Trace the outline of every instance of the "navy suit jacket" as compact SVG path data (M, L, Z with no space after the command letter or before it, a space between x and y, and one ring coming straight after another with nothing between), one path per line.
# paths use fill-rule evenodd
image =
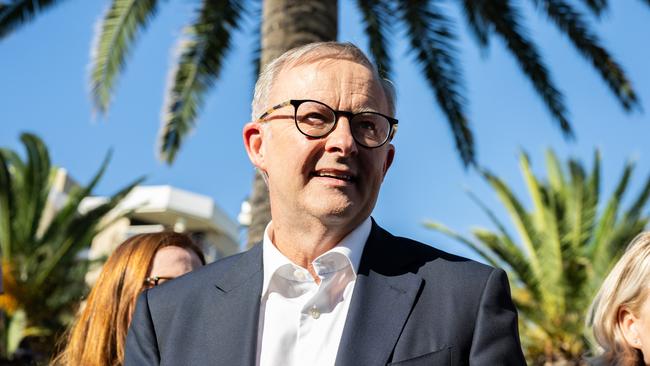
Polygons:
M463 258L451 255L421 243L393 236L372 222L373 226L362 255L357 279L336 360L336 366L414 365L487 365L492 366L525 365L517 330L517 315L511 299L506 275L503 271ZM221 260L143 293L139 298L127 338L125 366L156 365L255 365L259 310L263 278L261 244L247 251Z

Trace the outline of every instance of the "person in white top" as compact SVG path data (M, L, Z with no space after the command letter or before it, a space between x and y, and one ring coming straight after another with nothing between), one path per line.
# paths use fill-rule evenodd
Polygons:
M246 252L219 261L198 272L141 295L127 339L126 365L351 365L525 365L517 332L517 316L509 294L505 272L448 254L423 244L392 236L370 219L383 180L393 161L396 149L391 142L397 129L392 83L382 79L366 56L353 44L329 42L306 45L289 51L264 68L257 83L253 104L253 120L243 128L244 145L252 163L263 174L269 190L272 220L267 226L263 242Z

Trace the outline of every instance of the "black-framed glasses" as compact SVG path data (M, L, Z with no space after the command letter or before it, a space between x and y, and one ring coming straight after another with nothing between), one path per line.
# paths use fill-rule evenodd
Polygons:
M160 276L152 276L144 279L144 285L148 287L152 287L157 286L161 283L165 281L174 279L176 277Z
M266 117L276 110L290 105L294 106L294 119L296 127L303 135L314 138L321 138L326 136L335 129L340 115L348 118L353 139L362 146L369 148L378 148L393 138L397 130L398 120L380 113L370 111L355 113L347 111L338 111L321 102L314 100L304 99L306 100L290 100L272 107L261 115L257 120L263 122Z

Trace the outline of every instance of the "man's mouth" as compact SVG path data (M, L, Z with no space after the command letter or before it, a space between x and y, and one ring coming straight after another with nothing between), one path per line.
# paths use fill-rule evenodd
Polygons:
M332 171L316 171L311 174L312 176L319 177L331 178L353 183L356 182L356 177L353 175L349 173L340 172Z

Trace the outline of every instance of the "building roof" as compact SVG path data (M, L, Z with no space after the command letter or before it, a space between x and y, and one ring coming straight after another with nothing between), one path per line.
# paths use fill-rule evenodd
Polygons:
M228 217L222 209L218 207L212 198L166 185L160 186L136 186L116 209L121 212L132 211L128 217L147 222L162 224L169 227L181 227L182 231L196 231L211 232L226 236L234 246L238 245L238 226L236 222ZM106 201L106 197L95 197L84 198L80 206L80 210L88 210ZM234 249L235 253L238 248L228 248Z

